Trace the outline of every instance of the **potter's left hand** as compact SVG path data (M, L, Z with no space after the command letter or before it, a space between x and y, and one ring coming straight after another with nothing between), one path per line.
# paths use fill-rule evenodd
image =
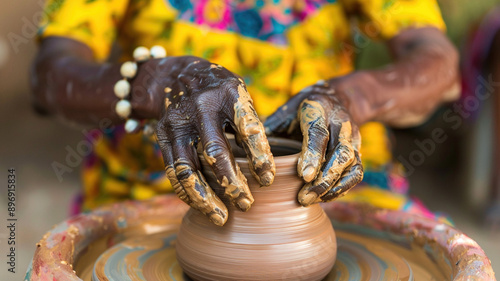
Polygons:
M302 149L298 163L298 174L307 184L299 191L298 200L304 207L316 203L329 201L342 196L362 180L363 172L359 151L361 142L359 131L353 115L348 109L348 101L344 97L346 90L356 86L359 80L352 77L347 77L333 79L325 82L321 81L314 85L304 89L292 98L267 119L264 125L268 134L291 137L303 135L303 141Z

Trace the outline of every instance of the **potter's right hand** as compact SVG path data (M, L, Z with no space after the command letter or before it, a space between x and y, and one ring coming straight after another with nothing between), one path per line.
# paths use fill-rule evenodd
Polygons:
M331 201L344 195L363 179L363 169L359 152L361 143L361 137L355 120L360 120L349 109L346 94L354 89L358 90L358 85L363 84L365 73L360 72L343 77L320 82L304 89L293 97L266 120L265 125L269 134L289 137L302 136L303 142L302 150L298 162L298 174L306 183L298 194L298 200L301 205L306 206L317 203Z
M215 225L223 225L228 219L228 209L209 186L201 172L196 145L200 144L204 157L211 167L218 181L225 189L225 194L236 208L244 212L250 208L254 200L247 185L247 181L237 166L224 133L225 126L230 125L243 145L255 178L265 187L274 182L275 166L263 125L259 120L244 82L237 76L221 66L196 57L170 57L160 60L152 60L142 65L135 81L146 81L142 76L153 76L147 87L153 105L158 105L155 109L159 120L156 130L158 142L162 152L168 178L171 182L178 197L191 206L206 215ZM154 71L141 71L148 69L148 63ZM134 82L133 87L141 87ZM168 75L155 75L160 72Z

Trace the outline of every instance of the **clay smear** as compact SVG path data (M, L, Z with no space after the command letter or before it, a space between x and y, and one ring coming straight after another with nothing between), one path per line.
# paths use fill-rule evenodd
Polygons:
M253 203L254 199L249 189L246 177L243 175L239 167L240 166L236 166L237 172L236 178L229 180L225 175L220 184L225 190L225 195L230 199L232 203L242 211L248 211Z
M192 203L191 202L184 189L181 185L177 179L173 166L169 166L167 167L166 168L166 173L167 177L171 183L174 190L176 194L181 200L190 205Z
M241 140L245 144L244 146L251 164L251 173L262 185L269 186L274 181L275 169L274 160L265 134L265 130L257 115L253 106L251 98L248 92L243 85L238 85L238 97L237 101L234 105L234 109L235 113L234 117L234 121Z
M227 209L221 200L217 197L212 189L207 184L201 172L195 171L187 164L183 163L182 159L176 160L175 169L175 173L186 194L189 198L190 206L200 211L207 216L217 225L223 225L227 219ZM189 176L185 178L179 179L180 174L189 174Z
M203 150L203 155L205 159L211 166L216 163L216 158L207 154L206 150Z
M166 98L165 101L165 109L167 110L170 105L172 104L168 98Z
M327 128L325 111L322 105L316 101L305 99L301 105L301 109L299 113L300 125L301 131L303 135L302 151L299 157L298 166L298 170L299 176L303 178L306 182L310 182L316 177L321 166L324 160L324 156L329 133ZM312 148L310 141L313 142L322 142L324 149L320 150ZM309 131L313 125L317 130Z
M355 153L351 143L352 139L352 134L351 136L352 129L350 121L346 121L342 123L338 139L338 144L335 149L333 157L335 159L328 159L323 169L319 174L316 180L312 183L306 184L299 193L299 200L302 205L307 206L312 204L321 202L322 201L320 197L326 194L340 178L342 174L355 160Z

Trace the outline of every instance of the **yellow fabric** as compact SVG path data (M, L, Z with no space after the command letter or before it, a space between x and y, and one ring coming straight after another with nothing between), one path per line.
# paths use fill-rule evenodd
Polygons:
M179 12L163 0L130 1L126 0L49 0L46 9L47 16L41 24L40 33L41 38L52 36L64 36L83 42L93 50L97 59L101 61L106 59L115 40L119 41L128 57L136 46L143 45L149 47L156 45L163 45L171 56L193 55L205 58L245 77L259 115L266 116L270 114L293 94L320 80L346 74L352 71L352 55L342 51L343 43L351 44L351 33L346 13L358 16L360 25L371 38L389 38L395 35L402 29L412 26L422 26L431 25L443 29L444 25L436 0L341 0L337 3L325 4L312 16L290 28L287 32L289 46L277 46L265 41L247 38L235 33L212 29L177 19Z
M434 0L339 0L347 12L358 16L360 29L368 36L375 39L389 39L396 35L402 30L409 27L416 27L433 26L443 30L445 29L445 24L442 18L438 3Z
M359 202L368 203L376 207L384 208L394 210L398 210L402 209L407 201L407 197L401 194L397 194L388 190L372 188L361 187L352 189L348 194L336 200L340 202Z
M364 161L365 168L367 163L368 159L372 167L377 168L382 166L390 162L392 157L391 152L388 148L390 147L390 142L389 137L387 133L387 129L381 123L375 122L369 122L360 127L360 133L362 137L362 144L360 152Z
M51 0L46 2L45 15L40 25L40 37L55 36L67 37L87 44L94 52L96 59L103 60L108 56L112 45L116 38L118 28L123 19L128 5L128 1L120 0L108 0L104 1L96 0Z
M84 168L82 174L85 198L83 205L83 209L92 209L98 206L106 203L110 203L129 198L137 200L143 200L148 199L157 194L169 193L173 192L173 188L163 172L164 166L162 159L154 149L155 137L146 137L140 134L123 134L118 145L112 145L106 137L97 138L94 144L94 150L93 157L99 160L98 164L89 165ZM155 172L160 173L159 177L152 180L148 175Z

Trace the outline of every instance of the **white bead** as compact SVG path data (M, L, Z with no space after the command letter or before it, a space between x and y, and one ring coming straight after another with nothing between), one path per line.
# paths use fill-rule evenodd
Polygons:
M128 133L132 133L137 132L140 126L140 122L134 119L128 119L126 122L124 127L126 132Z
M149 59L150 55L150 51L146 47L140 46L135 49L133 53L133 56L136 61L143 61Z
M124 63L123 63L120 69L120 72L123 77L128 78L134 78L137 72L137 64L134 62L128 61Z
M116 113L121 117L125 119L129 117L131 113L132 108L131 107L131 103L127 100L122 100L118 101L115 107Z
M126 80L119 80L114 86L114 92L117 97L121 99L122 99L126 98L129 94L131 89L130 83Z
M154 133L154 129L152 125L148 124L147 123L144 127L143 132L145 135L149 136L153 134Z
M152 57L155 58L162 58L166 57L166 53L167 55L165 48L161 47L163 46L156 45L152 47L150 51Z

